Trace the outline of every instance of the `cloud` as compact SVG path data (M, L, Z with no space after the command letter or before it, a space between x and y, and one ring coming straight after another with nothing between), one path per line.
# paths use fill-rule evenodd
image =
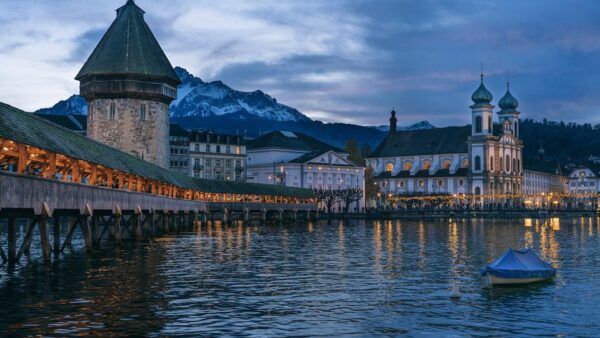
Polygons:
M395 106L401 125L425 119L438 126L469 123L470 94L478 86L479 64L483 61L487 85L497 100L504 94L506 78L509 74L524 117L600 122L600 97L596 92L600 85L600 44L596 38L600 32L600 22L596 19L600 3L592 0L580 0L576 6L560 0L545 1L543 6L536 2L517 1L489 2L476 0L438 1L383 0L375 2L360 0L305 1L181 0L137 0L138 5L146 11L146 19L173 64L182 66L205 80L222 80L233 88L250 91L260 89L313 117L325 120L377 125L387 123L389 110ZM78 83L72 79L114 18L114 10L123 4L125 0L98 0L93 3L73 0L28 1L6 0L0 15L0 100L28 110L48 106L78 91Z

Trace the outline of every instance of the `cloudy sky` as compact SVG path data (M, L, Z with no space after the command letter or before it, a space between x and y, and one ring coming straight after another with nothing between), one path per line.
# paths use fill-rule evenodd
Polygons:
M504 93L506 79L510 76L511 90L520 102L524 118L600 123L600 1L537 0L496 1L470 0L443 1L415 0L316 1L174 0L136 0L146 12L146 19L174 66L179 65L206 81L221 80L233 88L248 91L260 89L315 119L370 125L387 123L389 109L395 106L401 126L425 119L437 126L469 123L470 95L478 84L482 60L487 85L497 101ZM26 110L49 106L78 92L78 84L73 78L115 16L114 10L126 0L0 0L0 100Z

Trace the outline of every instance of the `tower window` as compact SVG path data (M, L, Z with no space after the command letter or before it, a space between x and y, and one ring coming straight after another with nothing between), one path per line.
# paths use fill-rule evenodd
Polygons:
M386 165L386 171L391 173L392 171L393 173L394 167L393 163L389 162Z
M115 103L110 103L110 107L109 118L110 120L114 120L115 118L116 108Z
M508 154L505 156L505 160L506 172L509 172L510 170L510 158Z
M481 133L482 131L482 120L481 116L477 116L475 119L475 132L477 133Z
M490 156L490 162L489 167L490 171L491 171L495 170L493 168L494 160L493 156L494 155Z
M144 104L143 103L140 107L140 115L139 117L140 121L145 121L146 115L146 105Z
M404 170L406 171L410 171L412 167L412 163L409 161L408 161L404 163Z
M429 160L424 160L423 163L423 170L429 170L431 167L431 161Z
M480 171L481 169L481 158L480 156L476 156L474 162L474 168L475 166L474 170L476 171Z
M488 129L491 134L493 130L493 128L492 117L490 116L488 116Z

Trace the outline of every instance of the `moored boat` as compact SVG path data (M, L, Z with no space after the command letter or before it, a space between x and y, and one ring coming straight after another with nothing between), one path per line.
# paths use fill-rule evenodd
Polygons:
M556 269L552 267L549 263L544 261L534 252L530 249L516 250L509 248L504 254L493 262L482 269L481 274L486 277L491 285L499 285L526 284L544 281L551 279L556 275Z

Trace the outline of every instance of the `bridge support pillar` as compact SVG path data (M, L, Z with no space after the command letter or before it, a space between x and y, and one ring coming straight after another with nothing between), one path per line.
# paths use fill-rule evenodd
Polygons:
M86 250L87 252L91 252L92 248L92 239L91 235L89 218L93 215L93 211L89 204L86 203L85 207L84 208L84 212L81 218L80 223L84 239Z
M9 217L8 222L8 247L7 258L9 266L14 266L16 262L16 217Z
M114 210L113 212L114 220L114 236L115 244L120 245L121 243L121 222L122 212L119 206L117 205Z
M284 213L283 209L279 209L278 212L278 221L280 225L283 222L284 218Z
M142 212L141 207L138 205L135 210L134 217L134 225L135 229L134 233L135 241L141 241L142 237L142 222L141 224Z
M243 211L243 219L244 223L249 223L250 221L250 212L248 208L244 208Z
M169 226L168 219L169 215L167 210L163 210L161 219L162 221L162 233L164 234L168 232L169 231L168 226Z
M60 238L61 220L60 216L56 215L54 216L53 237L53 246L54 256L58 256L60 249Z
M263 208L261 211L261 223L266 223L267 219L267 212L266 208Z
M229 210L228 212L227 208L223 208L222 215L222 222L224 225L228 225L229 221Z

